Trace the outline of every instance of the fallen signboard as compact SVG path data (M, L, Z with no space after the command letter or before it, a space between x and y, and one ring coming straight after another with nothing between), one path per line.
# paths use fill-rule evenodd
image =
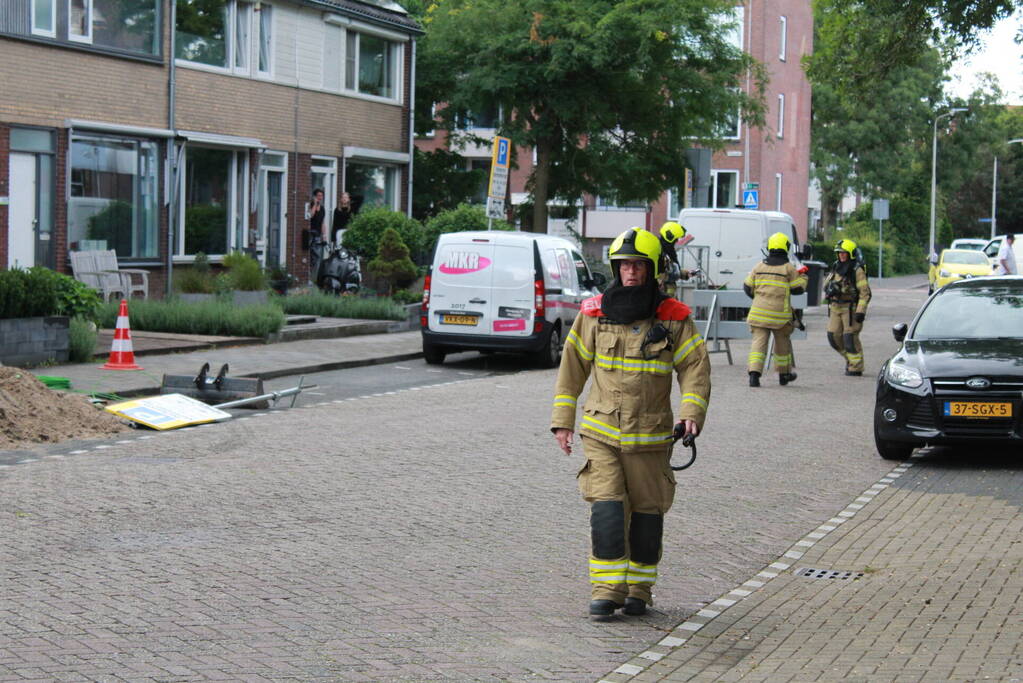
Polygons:
M232 415L225 411L192 398L179 394L166 394L126 401L106 406L106 411L153 429L160 431L230 419Z

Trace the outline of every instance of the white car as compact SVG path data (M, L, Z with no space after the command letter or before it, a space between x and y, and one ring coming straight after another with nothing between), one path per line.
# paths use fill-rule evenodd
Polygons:
M952 241L950 249L981 250L988 244L988 240L973 238L960 238Z

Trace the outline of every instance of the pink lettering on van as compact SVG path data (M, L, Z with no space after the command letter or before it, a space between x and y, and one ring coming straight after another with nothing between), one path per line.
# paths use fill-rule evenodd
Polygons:
M462 251L453 251L448 254L446 261L439 266L439 270L443 273L450 274L465 274L479 271L488 267L491 263L491 259L481 256L477 252Z
M520 331L526 329L526 319L514 319L510 320L493 320L493 329L495 332L508 331Z

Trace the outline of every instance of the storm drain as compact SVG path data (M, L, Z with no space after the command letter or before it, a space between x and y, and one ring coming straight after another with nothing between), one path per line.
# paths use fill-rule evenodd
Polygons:
M853 580L860 578L864 575L863 572L840 571L814 568L800 568L793 573L797 576L814 579Z

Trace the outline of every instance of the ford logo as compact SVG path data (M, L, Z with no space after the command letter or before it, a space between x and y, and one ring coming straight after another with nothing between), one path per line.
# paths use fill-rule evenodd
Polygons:
M975 377L967 380L965 383L968 388L977 390L990 388L991 383L987 378Z

